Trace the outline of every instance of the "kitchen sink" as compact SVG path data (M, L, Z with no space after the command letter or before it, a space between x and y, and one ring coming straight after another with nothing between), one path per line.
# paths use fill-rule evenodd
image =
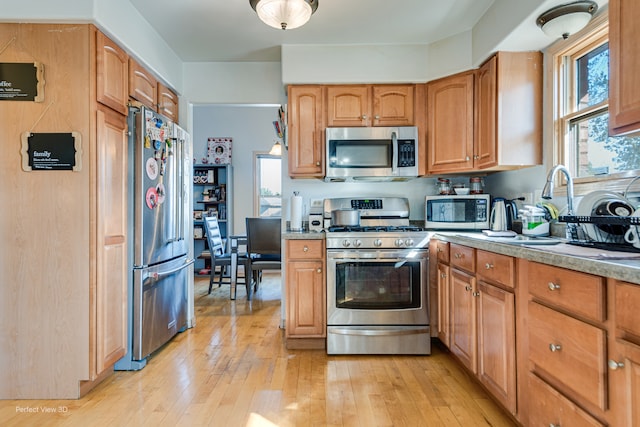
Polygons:
M457 236L468 238L499 243L518 245L555 245L563 242L563 239L554 237L543 237L531 236L519 234L513 237L504 237L490 236L480 233L464 233Z

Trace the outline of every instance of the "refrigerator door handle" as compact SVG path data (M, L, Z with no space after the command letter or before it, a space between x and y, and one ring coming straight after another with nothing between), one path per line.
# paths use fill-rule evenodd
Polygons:
M169 270L158 272L149 273L143 278L143 282L148 279L152 279L156 280L166 276L168 276L192 264L196 261L193 259L187 259L185 263L175 268Z

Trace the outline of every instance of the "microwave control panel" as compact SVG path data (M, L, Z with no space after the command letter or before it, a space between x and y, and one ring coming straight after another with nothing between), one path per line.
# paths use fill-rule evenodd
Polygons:
M397 167L414 167L416 164L416 141L413 139L398 139L398 162Z

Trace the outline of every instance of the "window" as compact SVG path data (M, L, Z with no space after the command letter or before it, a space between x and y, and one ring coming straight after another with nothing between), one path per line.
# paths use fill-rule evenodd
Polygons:
M256 177L255 190L254 215L261 217L281 217L282 212L281 179L281 157L264 153L255 153L255 175Z
M582 36L576 35L551 47L554 60L554 86L556 90L554 105L556 128L555 142L557 161L568 166L577 184L616 179L624 177L626 172L640 169L640 137L609 137L608 132L608 117L609 50L607 21L603 19L589 34Z

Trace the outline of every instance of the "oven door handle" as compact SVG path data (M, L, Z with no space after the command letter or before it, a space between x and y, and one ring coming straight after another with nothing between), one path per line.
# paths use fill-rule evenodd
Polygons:
M419 328L412 328L408 329L404 328L400 329L355 329L331 327L330 332L331 333L342 335L365 336L388 336L409 335L430 333L429 327Z

